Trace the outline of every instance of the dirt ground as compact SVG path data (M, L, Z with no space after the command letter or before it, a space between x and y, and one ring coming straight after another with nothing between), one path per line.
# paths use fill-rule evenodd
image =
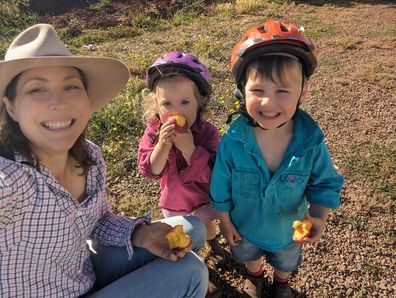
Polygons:
M316 2L323 4L314 6L321 19L337 32L345 32L343 38L320 39L318 43L322 65L312 79L309 91L311 95L303 107L313 115L326 133L326 139L336 165L345 178L341 207L331 214L323 237L317 244L304 246L303 261L298 271L292 275L291 283L295 297L396 297L395 197L396 117L396 59L396 38L395 34L396 10L391 1L375 1L362 4L352 4L348 1L328 1L327 5L320 1L305 1L307 6L297 6L296 10L307 9ZM155 207L158 196L158 184L144 179L137 170L124 177L108 183L111 197L123 197L131 201L139 210L139 203L133 203L134 198L144 198ZM211 277L222 285L223 297L241 297L244 274L243 266L237 263L229 256L218 264L213 261L205 249L200 255L207 261ZM115 16L120 9L136 9L136 6L127 8L128 3L121 3L94 13L82 10L73 12L73 17L78 18L84 28L99 28L116 25L119 21ZM48 21L66 27L71 15L53 17L42 17L42 21ZM271 270L266 265L266 294L270 294ZM380 27L389 28L389 24L393 24L393 35L385 34ZM219 241L227 253L228 247L221 235ZM375 176L380 172L389 173L392 177ZM389 192L383 186L384 181L388 183ZM376 164L378 155L382 158Z

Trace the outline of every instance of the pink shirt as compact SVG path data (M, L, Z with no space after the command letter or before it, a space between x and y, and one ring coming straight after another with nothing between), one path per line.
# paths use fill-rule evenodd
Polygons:
M170 151L167 163L164 169L160 175L155 175L151 172L150 165L150 156L155 146L158 142L158 137L156 137L160 128L160 121L156 119L148 121L146 130L140 142L138 156L138 166L144 176L153 179L161 179L160 183L161 187L161 194L159 202L159 207L167 210L185 212L190 213L200 206L210 203L209 196L209 183L219 141L219 134L217 128L201 118L200 120L195 122L191 129L194 139L196 149L191 157L189 166L180 152L174 145Z

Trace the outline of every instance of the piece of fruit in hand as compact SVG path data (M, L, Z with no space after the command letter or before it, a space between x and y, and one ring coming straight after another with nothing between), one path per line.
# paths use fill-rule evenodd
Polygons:
M312 222L309 220L307 219L305 219L301 221L299 220L297 220L293 222L293 227L295 231L294 230L293 240L298 241L300 241L304 239L304 238L308 238L310 235L310 231L312 226Z
M191 244L191 239L188 235L184 234L183 225L179 224L172 228L170 228L166 235L167 240L168 238L169 248L172 249L183 249L187 247Z
M175 127L175 131L179 133L186 133L188 130L188 123L185 117L182 115L178 113L173 113L169 116L174 119Z

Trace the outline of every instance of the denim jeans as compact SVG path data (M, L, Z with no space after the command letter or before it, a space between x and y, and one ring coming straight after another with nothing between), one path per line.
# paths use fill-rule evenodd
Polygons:
M266 251L258 247L246 239L242 237L242 240L238 242L237 246L230 246L231 254L240 262L247 262L257 260L264 255L266 257L266 261L273 267L281 271L286 272L291 272L295 271L301 262L301 256L302 248L301 244L294 243L291 245L279 251L273 252Z
M179 259L175 262L159 258L146 250L141 248L134 248L134 255L129 262L127 251L125 247L103 246L93 243L93 248L98 253L92 254L92 258L97 278L95 287L100 289L92 294L90 297L142 297L146 298L165 297L173 298L180 297L204 297L207 291L208 281L208 271L204 262L193 252L188 253L185 257ZM183 224L185 232L192 238L193 244L193 249L196 253L203 246L206 240L206 229L202 222L197 218L193 216L177 216L159 220L172 226L179 224Z

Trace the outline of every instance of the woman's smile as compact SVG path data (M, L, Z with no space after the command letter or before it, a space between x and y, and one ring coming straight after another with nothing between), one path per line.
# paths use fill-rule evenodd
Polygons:
M58 130L68 128L72 126L72 125L75 121L75 119L70 119L72 120L62 121L46 121L41 124L46 128L50 130Z

